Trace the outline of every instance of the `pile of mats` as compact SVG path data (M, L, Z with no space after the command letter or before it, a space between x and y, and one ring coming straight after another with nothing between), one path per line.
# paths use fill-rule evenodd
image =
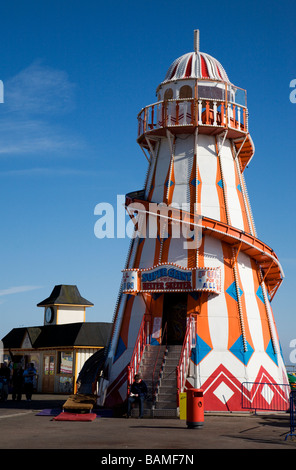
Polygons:
M92 421L97 418L97 414L95 413L75 413L65 412L61 412L59 415L53 418L54 421L83 421L85 422Z
M66 411L87 412L91 412L96 404L96 398L94 395L74 394L76 395L71 395L63 405L63 410Z
M92 421L98 417L110 417L113 415L111 410L98 409L100 410L94 410L94 406L96 405L96 397L92 395L87 395L77 394L75 395L71 395L63 405L63 412L59 409L46 409L38 413L37 416L52 416L54 421L83 421L85 422Z

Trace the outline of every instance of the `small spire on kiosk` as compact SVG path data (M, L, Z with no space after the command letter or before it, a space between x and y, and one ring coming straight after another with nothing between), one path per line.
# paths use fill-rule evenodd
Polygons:
M197 29L198 30L194 30L194 50L195 52L199 52L200 43L199 34L199 30Z

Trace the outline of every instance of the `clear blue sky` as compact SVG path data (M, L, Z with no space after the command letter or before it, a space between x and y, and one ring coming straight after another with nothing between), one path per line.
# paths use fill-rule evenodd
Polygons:
M0 208L1 214L0 339L14 327L43 325L43 311L35 305L48 296L55 284L76 284L82 295L96 305L87 310L87 321L111 321L130 239L97 239L94 234L94 207L101 202L116 203L116 195L143 188L147 166L143 153L136 143L137 115L141 108L155 101L155 91L173 60L185 53L193 50L193 29L200 29L200 50L212 55L222 63L231 81L248 91L249 127L257 151L245 174L259 237L272 247L280 258L286 277L273 302L274 314L287 363L290 351L289 342L296 337L294 294L294 274L296 266L295 243L295 139L296 105L290 102L290 81L296 78L295 30L296 18L294 1L211 1L123 1L101 2L93 0L16 0L1 3L0 58L0 79L4 82L5 101L0 107Z

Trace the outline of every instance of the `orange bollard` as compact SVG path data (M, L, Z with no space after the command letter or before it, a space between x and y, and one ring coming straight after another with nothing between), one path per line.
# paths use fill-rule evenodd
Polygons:
M187 412L186 423L188 428L199 428L203 426L204 422L204 412L203 393L203 389L192 389L187 389Z

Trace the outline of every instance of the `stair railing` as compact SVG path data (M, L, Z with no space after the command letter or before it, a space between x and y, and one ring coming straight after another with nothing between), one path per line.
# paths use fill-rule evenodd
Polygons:
M142 320L137 338L133 352L130 362L128 366L128 389L134 381L134 375L138 373L139 368L143 354L147 341L148 336L147 331L147 324L145 315Z
M177 405L179 408L180 400L180 393L184 391L190 359L191 353L192 348L195 343L195 317L191 314L188 319L183 345L181 352L180 359L178 365L176 369L177 379Z
M165 348L162 361L160 368L158 372L157 380L155 380L156 366L158 362L160 352L160 348L159 346L158 351L153 370L152 377L152 392L153 402L155 402L156 397L159 385L165 359L167 352L167 324L166 322L162 332L162 333L160 345L165 345Z

